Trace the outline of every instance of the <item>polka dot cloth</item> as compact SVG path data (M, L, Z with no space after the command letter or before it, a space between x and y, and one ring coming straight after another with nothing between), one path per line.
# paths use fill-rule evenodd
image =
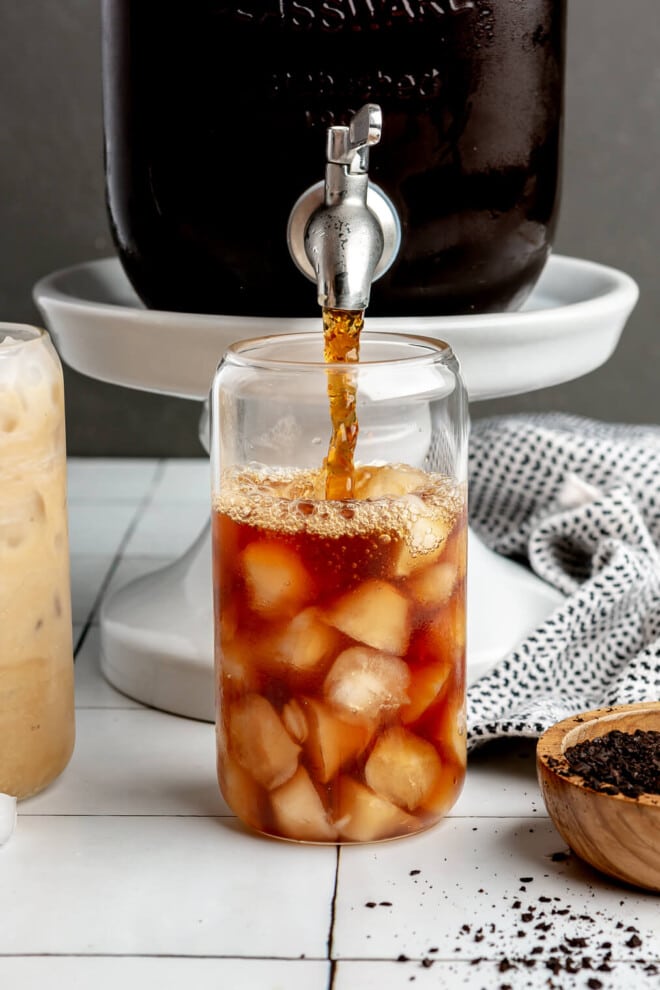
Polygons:
M468 690L468 748L505 736L538 737L549 725L576 712L605 705L660 699L660 426L607 424L575 416L551 413L487 418L473 423L470 445L470 522L474 532L493 550L527 563L537 575L560 590L567 597L548 619Z

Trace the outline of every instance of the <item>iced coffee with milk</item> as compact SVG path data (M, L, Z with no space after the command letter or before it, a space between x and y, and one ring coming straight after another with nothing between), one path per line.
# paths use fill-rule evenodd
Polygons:
M464 465L462 385L440 345L403 342L389 361L394 344L366 342L366 359L352 371L334 360L315 379L303 356L299 381L290 377L285 358L271 370L254 341L254 366L221 368L214 396L214 490L212 514L216 632L218 778L226 802L242 821L264 834L301 841L350 843L390 839L427 829L447 813L460 793L466 768L465 679L466 497ZM313 397L318 392L318 424L331 420L329 454L321 463ZM359 456L396 449L422 462L366 460ZM277 466L279 442L283 458L317 461L317 467ZM387 359L370 365L369 354L373 349ZM263 349L277 355L275 340ZM403 397L389 400L389 389Z
M73 661L67 509L63 379L60 362L46 332L34 328L0 324L0 792L23 798L40 791L62 771L70 759L74 743Z

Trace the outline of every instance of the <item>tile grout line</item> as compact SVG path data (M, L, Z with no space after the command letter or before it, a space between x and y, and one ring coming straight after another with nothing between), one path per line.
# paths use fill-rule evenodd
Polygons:
M327 941L327 956L330 966L328 978L327 990L333 990L336 972L336 963L333 957L333 944L337 902L341 846L337 844L336 848L335 869L333 892L331 902L330 918Z
M101 817L134 818L200 818L212 820L219 819L224 820L228 819L237 820L234 813L215 814L180 812L22 812L24 817L96 818ZM541 818L525 815L502 815L493 814L489 815L452 816L445 819L446 823L472 821L501 822L518 822L522 824L537 823L547 823L551 821L549 815L545 815ZM331 912L331 917L327 942L329 947L332 938L334 927L334 912L338 878L336 872ZM144 709L90 709L101 711L115 711L150 710L145 707ZM330 958L330 948L328 948L328 958Z
M301 956L247 955L233 953L221 954L197 953L193 954L146 952L0 952L0 959L28 959L37 958L60 959L146 959L225 960L305 963L327 963L328 959L322 956ZM501 955L457 958L457 956L435 956L434 963L465 966L474 966L475 961L491 964L501 962ZM401 960L387 956L344 956L340 960L332 961L333 973L336 963L388 963L396 967L401 966ZM627 966L634 970L649 964L655 964L660 960L660 956L653 956L637 959L612 957L610 961L622 966ZM426 956L410 956L405 960L412 963L423 962ZM527 956L507 956L513 962L521 963Z
M0 959L46 958L109 959L179 959L191 960L198 959L220 960L263 961L274 962L323 963L328 961L324 956L273 956L265 955L261 956L245 955L233 953L221 954L197 953L193 955L180 953L118 952L0 952ZM359 958L354 961L365 961Z
M111 812L104 811L90 812L56 812L48 811L40 812L20 811L21 818L68 818L83 819L87 818L102 819L116 818L121 819L184 819L216 821L236 821L236 816L231 813L221 814L211 814L184 812Z
M103 580L86 619L82 626L81 632L74 650L74 660L78 655L93 624L94 618L110 583L121 561L124 549L154 498L157 485L161 481L165 471L166 459L162 458L157 461L155 470L149 486L137 505L136 510L123 535L120 540L109 567Z

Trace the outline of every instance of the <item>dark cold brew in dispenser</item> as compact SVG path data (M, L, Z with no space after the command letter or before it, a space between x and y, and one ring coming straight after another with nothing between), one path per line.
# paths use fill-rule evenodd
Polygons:
M216 0L103 0L104 108L107 200L115 244L125 271L147 307L179 311L280 316L317 315L317 301L286 247L291 209L304 191L320 181L327 127L346 122L366 101L380 104L384 115L383 139L369 177L394 205L402 239L394 262L372 288L370 315L436 315L516 309L530 293L548 257L557 220L563 102L565 0L266 0L257 4Z

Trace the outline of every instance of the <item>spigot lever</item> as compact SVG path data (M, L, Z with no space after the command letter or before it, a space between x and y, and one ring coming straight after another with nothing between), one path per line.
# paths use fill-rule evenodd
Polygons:
M327 135L326 154L328 162L348 166L349 173L362 174L368 173L369 155L369 147L379 143L382 131L382 110L377 104L366 104L355 115L348 126L334 126L328 129Z
M289 216L287 238L292 257L299 269L317 284L317 300L321 307L354 311L366 309L369 300L371 283L387 271L397 255L401 239L401 225L394 206L382 189L368 181L369 149L380 141L382 130L382 110L377 104L365 104L346 125L333 126L327 130L325 180L311 187L300 196Z

